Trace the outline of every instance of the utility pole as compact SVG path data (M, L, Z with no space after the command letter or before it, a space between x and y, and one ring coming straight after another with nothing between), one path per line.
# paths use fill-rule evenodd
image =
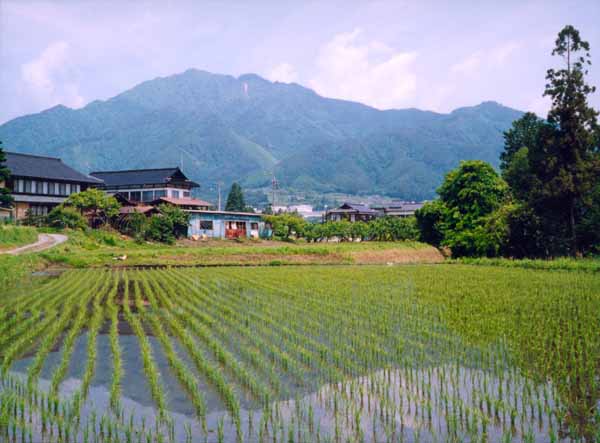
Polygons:
M221 182L216 182L218 195L218 210L221 211Z
M276 212L274 211L275 203L276 191L279 187L279 184L274 174L273 173L272 184L272 201L271 205L273 209L273 212Z

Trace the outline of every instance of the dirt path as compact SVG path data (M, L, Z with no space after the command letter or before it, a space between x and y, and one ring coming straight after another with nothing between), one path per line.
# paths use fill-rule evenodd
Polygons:
M20 255L25 253L38 252L48 249L65 242L69 239L66 235L58 234L39 234L37 242L6 251L0 251L0 254Z

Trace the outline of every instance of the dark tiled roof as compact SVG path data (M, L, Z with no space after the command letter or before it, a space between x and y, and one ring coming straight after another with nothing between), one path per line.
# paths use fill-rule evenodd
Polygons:
M347 211L356 211L362 213L374 213L378 212L365 205L361 204L348 203L344 203L343 205L338 208L334 210L328 212Z
M47 157L18 153L6 152L6 165L13 176L37 178L51 180L58 180L94 184L100 184L103 182L96 178L85 175L75 170L64 163L59 158Z
M147 185L166 184L176 177L188 182L193 187L198 187L199 185L191 181L177 168L144 169L136 170L110 171L101 171L89 173L93 176L103 180L106 187Z

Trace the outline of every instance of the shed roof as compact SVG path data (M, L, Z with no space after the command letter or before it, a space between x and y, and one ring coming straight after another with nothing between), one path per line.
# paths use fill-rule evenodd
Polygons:
M339 208L328 211L329 212L342 212L346 213L351 212L357 212L362 213L373 214L377 213L377 211L367 206L368 205L349 203L343 203Z
M161 197L152 203L157 204L163 202L169 203L178 206L188 206L209 207L213 205L208 202L199 199L187 198Z
M6 152L6 165L13 176L75 182L93 184L102 184L102 180L81 173L63 163L61 159L53 157L40 156L29 154Z
M103 180L106 187L125 186L137 186L163 184L167 184L175 180L179 180L187 182L192 187L199 187L198 184L188 179L178 167L170 168L145 169L114 171L96 171L89 174Z

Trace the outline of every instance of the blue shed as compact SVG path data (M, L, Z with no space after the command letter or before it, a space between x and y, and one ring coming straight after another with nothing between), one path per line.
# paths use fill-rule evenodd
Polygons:
M189 210L190 216L190 224L188 230L188 236L196 235L211 238L236 238L240 237L257 238L268 236L264 221L262 219L260 214L240 212L201 210Z

